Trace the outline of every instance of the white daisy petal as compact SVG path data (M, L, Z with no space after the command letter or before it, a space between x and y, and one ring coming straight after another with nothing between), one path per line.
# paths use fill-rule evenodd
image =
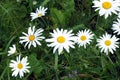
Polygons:
M40 5L40 7L36 9L35 13L33 12L30 13L31 18L31 22L32 21L37 18L40 17L44 16L46 12L47 8L41 7Z
M116 48L120 48L116 46L118 46L118 42L116 41L120 40L114 36L112 36L109 34L106 33L103 35L98 39L97 38L97 43L99 43L95 46L98 46L101 50L101 52L103 52L107 54L109 53L109 52L113 54L116 49Z
M8 52L8 56L9 56L15 53L16 51L16 45L14 43L11 48L10 46L9 48L10 50Z
M48 46L49 47L54 47L53 52L53 53L57 52L55 51L58 50L58 52L60 55L64 48L68 53L69 51L70 46L72 48L74 48L74 39L72 39L76 37L72 35L75 35L73 34L72 34L72 30L70 31L61 29L60 31L58 28L54 30L53 29L53 33L50 33L52 38L46 39L45 41L49 43Z
M97 11L99 10L99 15L102 16L104 15L105 19L109 17L107 16L111 16L113 14L111 13L116 14L118 13L120 9L120 4L119 6L120 2L119 0L93 0L93 5L94 3L93 7L97 8L94 10Z
M24 75L24 73L30 72L29 71L28 69L31 67L27 65L29 64L27 61L27 57L23 57L21 61L21 56L20 55L16 57L16 62L15 60L11 60L11 63L9 65L10 69L11 67L13 72L12 75L12 76L16 76L15 77L19 75L21 79Z
M86 47L86 46L88 43L89 45L92 40L94 35L95 34L91 34L93 33L89 30L85 30L87 29L80 31L77 33L77 37L75 38L77 38L77 42L79 46L80 48L80 46L84 46L85 49Z
M45 31L41 28L40 28L36 30L34 25L33 27L29 27L28 30L28 34L24 33L24 32L22 33L26 35L21 37L20 36L20 41L18 42L22 43L20 44L25 43L25 47L24 45L25 48L27 45L29 50L32 44L35 48L37 45L37 44L40 45L42 44L38 41L44 40L43 39L46 37L41 36L43 31Z
M112 27L113 32L114 30L114 33L117 33L117 35L120 35L120 19L118 17L117 21L114 21Z

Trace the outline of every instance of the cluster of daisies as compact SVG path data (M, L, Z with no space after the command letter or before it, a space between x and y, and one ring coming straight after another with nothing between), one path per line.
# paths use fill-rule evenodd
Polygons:
M94 4L93 7L96 8L95 11L99 11L99 15L102 16L106 17L105 18L105 19L109 17L110 16L112 16L112 14L116 14L118 16L115 22L114 20L113 23L112 28L111 28L114 32L115 33L118 35L120 35L120 0L94 0L93 3ZM119 48L118 44L120 43L118 43L119 39L115 37L115 36L114 34L112 38L112 35L106 33L106 34L101 37L99 37L101 38L96 41L100 43L97 44L97 47L98 45L100 49L101 47L101 52L103 52L104 51L107 55L108 53L108 51L112 53L113 55L113 52L114 54L113 49L115 52L116 48ZM102 44L106 44L106 46L104 45Z
M64 50L69 53L70 52L70 48L75 48L75 44L78 44L79 47L84 46L82 47L86 48L88 44L89 46L90 44L94 38L94 34L89 29L79 30L75 35L72 30L61 29L57 28L52 31L54 32L51 32L49 37L47 38L43 36L43 31L45 31L41 28L37 29L34 25L33 27L29 27L27 33L23 32L22 31L23 36L20 37L20 41L18 41L22 44L24 44L24 47L30 49L32 45L34 47L40 46L42 45L41 42L43 40L46 42L48 47L52 47L53 49L53 53L58 52L59 56L61 54L63 50ZM117 14L119 11L120 13L120 1L118 0L94 0L93 2L94 6L92 7L98 8L94 11L100 10L99 11L100 16L104 15L106 19L109 15L112 15L112 13ZM112 53L113 54L116 49L119 48L119 38L118 38L114 35L113 35L106 33L105 33L97 39L97 42L96 46L100 48L102 53L103 52L107 54L110 53ZM24 74L25 73L31 72L29 70L30 67L29 64L27 57L27 56L21 59L21 55L20 55L16 57L16 60L11 60L9 67L11 67L13 72L12 75L16 77L18 75L23 78ZM31 21L32 21L37 18L44 16L46 16L45 15L47 8L41 7L41 6L35 10L37 11L35 12L31 12L30 17L31 15ZM112 28L115 34L116 32L118 36L119 34L120 36L120 18L119 16L116 22L115 20ZM17 53L16 47L15 43L12 47L8 47L11 49L7 52L9 53L8 56L12 55L13 54Z

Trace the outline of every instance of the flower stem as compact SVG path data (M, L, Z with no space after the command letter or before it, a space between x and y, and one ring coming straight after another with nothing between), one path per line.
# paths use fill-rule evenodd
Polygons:
M2 80L5 73L8 67L6 66L4 70L0 76L0 80Z
M55 73L56 77L56 80L60 80L58 78L58 53L55 53L55 63L54 67L56 74Z
M114 64L110 57L110 56L107 55L107 57L111 64L114 66Z
M9 65L9 60L7 60L7 66L8 76L8 80L10 80L10 76Z

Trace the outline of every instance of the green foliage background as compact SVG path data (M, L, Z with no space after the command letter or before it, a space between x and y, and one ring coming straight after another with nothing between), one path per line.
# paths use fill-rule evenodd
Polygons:
M17 48L17 50L23 55L21 56L26 56L26 54L29 58L30 66L31 66L30 73L24 75L26 76L22 79L23 80L56 80L55 78L54 61L54 55L52 52L52 48L48 48L46 42L42 40L42 46L38 46L37 48L31 47L31 49L24 48L24 45L19 44L19 38L22 34L20 33L25 32L27 32L27 28L34 25L38 28L42 28L45 30L43 34L44 36L48 37L50 32L57 27L60 28L71 30L72 29L75 33L79 30L86 29L90 29L95 35L94 39L90 45L87 45L88 48L84 49L83 47L78 47L78 45L75 45L76 49L70 49L70 53L68 53L64 51L63 52L59 57L58 67L59 71L58 72L58 76L60 80L119 80L120 78L120 49L116 49L118 50L113 54L105 55L107 54L100 53L100 49L99 49L95 46L96 44L96 39L104 33L107 32L113 35L113 31L111 29L111 25L113 24L113 20L117 20L115 15L113 15L107 19L104 19L104 17L100 17L97 12L96 13L92 7L92 0L36 0L38 4L34 5L33 4L33 0L20 0L20 3L15 0L0 0L0 80L21 80L18 76L17 78L11 76L12 73L10 68L9 67L9 63L11 59L15 59L15 55L9 57L7 56L7 52L9 48L12 44L16 44ZM44 17L31 21L30 13L35 11L39 6L43 6L47 8L48 8L47 13ZM77 71L77 74L75 74L75 71Z

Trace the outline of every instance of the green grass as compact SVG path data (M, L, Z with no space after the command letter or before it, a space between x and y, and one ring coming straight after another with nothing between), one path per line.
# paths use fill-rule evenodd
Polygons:
M13 55L9 57L7 56L9 48L12 44L16 44L16 45L18 52L22 54L22 56L28 56L28 60L30 67L31 65L30 72L31 73L26 73L22 80L53 80L57 80L57 77L60 80L119 80L120 78L120 50L119 48L112 54L107 55L103 53L101 53L99 48L97 47L96 46L96 39L104 33L107 32L113 35L113 31L111 29L113 22L117 18L116 15L111 15L108 19L104 19L104 16L100 17L98 13L94 11L94 8L92 8L92 0L36 0L38 4L34 5L32 4L33 0L21 0L21 2L17 2L16 0L0 0L0 80L21 80L19 76L15 77L12 77L12 72L10 67L9 69L9 64L11 59L15 59L17 55ZM53 48L49 48L46 43L44 39L42 42L42 46L38 46L35 48L32 46L30 49L24 48L24 45L19 43L19 37L22 36L22 32L27 32L27 28L32 25L32 26L35 25L37 29L38 28L43 28L44 30L43 35L47 38L49 37L49 33L52 32L53 29L57 28L61 28L69 30L74 30L72 31L76 34L78 30L89 29L95 34L94 39L90 45L87 45L87 48L80 47L79 48L77 44L75 44L75 49L70 49L70 54L65 51L61 52L64 54L59 55L58 58L58 62L56 61L57 59L53 53ZM38 6L43 6L48 8L46 15L44 17L35 19L34 21L31 21L30 13L36 10ZM74 72L77 71L77 73ZM120 48L120 43L119 46Z

